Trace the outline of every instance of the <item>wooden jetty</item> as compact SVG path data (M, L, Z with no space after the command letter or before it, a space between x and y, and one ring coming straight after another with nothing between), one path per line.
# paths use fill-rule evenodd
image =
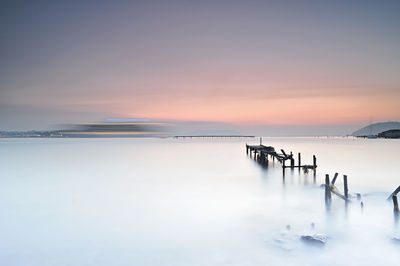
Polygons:
M301 165L301 153L298 153L298 160L296 165L295 160L292 152L288 153L281 149L280 150L281 154L277 152L274 147L262 145L262 140L260 137L260 145L246 145L246 153L256 161L264 166L268 164L270 158L275 159L281 163L284 171L286 167L292 169L296 168L303 169L305 173L309 170L314 170L314 182L315 180L315 173L317 166L316 156L313 155L313 165ZM332 199L332 194L333 194L344 200L346 203L350 202L348 191L347 175L343 175L344 187L344 192L342 195L335 185L338 175L336 172L331 182L330 179L329 174L326 174L325 183L325 205L329 211ZM283 176L285 176L285 172L283 172ZM285 163L288 161L290 163Z
M317 167L316 158L313 154L313 165L301 165L301 155L302 154L298 153L298 162L296 166L295 160L292 152L286 153L283 149L279 149L281 153L276 152L275 148L271 146L266 146L261 144L261 139L260 141L260 145L246 145L246 153L252 157L258 162L263 165L265 165L268 163L269 159L276 160L282 164L282 169L289 168L301 168L306 172L311 169L315 171Z

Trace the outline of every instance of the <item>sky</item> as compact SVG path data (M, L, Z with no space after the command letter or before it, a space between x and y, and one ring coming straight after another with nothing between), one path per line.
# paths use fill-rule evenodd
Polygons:
M251 128L264 126L297 129L309 128L314 131L318 128L328 129L328 133L356 129L371 122L400 120L400 1L217 1L6 1L0 2L0 130L45 129L61 124L101 121L109 117L145 118L157 120L221 123Z

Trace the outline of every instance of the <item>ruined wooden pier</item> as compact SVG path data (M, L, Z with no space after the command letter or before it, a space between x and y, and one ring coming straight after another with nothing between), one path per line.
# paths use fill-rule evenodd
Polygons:
M306 172L311 169L315 171L317 167L316 157L317 156L313 155L313 165L301 165L301 153L298 153L298 162L299 163L295 164L295 160L292 152L287 153L282 149L280 149L281 153L276 152L275 147L262 145L260 140L260 145L246 145L246 153L256 161L262 165L267 165L271 158L274 162L276 158L276 160L282 164L282 169L289 168L301 168ZM288 160L289 164L286 164Z

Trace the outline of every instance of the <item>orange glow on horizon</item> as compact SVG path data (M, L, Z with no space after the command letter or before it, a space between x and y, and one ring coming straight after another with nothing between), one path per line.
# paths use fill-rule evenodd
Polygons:
M287 99L236 99L214 100L204 101L199 99L195 100L190 99L178 101L172 104L165 102L157 102L157 104L149 106L143 106L142 111L129 111L129 107L120 109L122 116L141 117L145 117L153 119L158 119L188 121L198 121L225 122L239 124L280 125L331 125L340 124L363 123L367 121L370 117L380 120L395 120L400 118L396 100L385 97L350 97L332 97L297 98Z

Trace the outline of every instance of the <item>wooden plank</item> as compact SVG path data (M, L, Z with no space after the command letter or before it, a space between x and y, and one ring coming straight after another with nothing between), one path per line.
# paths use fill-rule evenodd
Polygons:
M337 188L333 185L331 185L330 188L331 192L341 198L347 202L351 201L344 195L340 194L340 193Z
M388 202L391 198L392 199L393 196L397 195L400 191L400 186L387 198Z
M334 184L338 176L338 173L335 173L334 177L332 181L332 184Z

